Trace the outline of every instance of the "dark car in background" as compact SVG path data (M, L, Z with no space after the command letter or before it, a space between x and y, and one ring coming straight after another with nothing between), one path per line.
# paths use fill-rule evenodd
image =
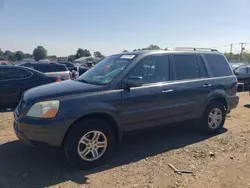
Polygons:
M195 125L204 132L210 134L217 133L223 128L226 116L232 109L236 108L239 98L237 94L237 80L230 67L224 55L213 49L195 49L181 49L169 51L143 51L119 54L108 57L86 72L75 81L71 80L34 88L24 93L19 105L14 112L15 121L13 126L17 137L32 146L46 146L63 148L67 157L72 164L79 168L89 168L99 166L107 160L115 145L121 141L125 132L163 125L167 126L172 123L193 120Z
M49 62L38 62L32 63L28 62L26 63L16 64L19 66L23 66L31 68L41 72L47 75L52 76L58 78L62 79L60 80L65 80L72 79L72 74L65 65L57 63Z
M73 72L71 71L77 71L77 66L73 63L66 61L57 61L58 64L62 64L66 66L69 70L69 71Z
M90 69L95 66L95 63L91 62L90 63L86 63L86 64L80 66L79 69L79 77L81 75Z
M0 64L0 107L11 107L17 105L21 96L23 92L31 88L42 85L55 82L58 80L56 78L44 75L44 74L32 69L24 67L12 66L7 66L9 65L1 66Z
M239 83L243 83L245 87L245 88L249 88L250 86L250 65L245 65L241 66L235 69L234 72L237 78Z

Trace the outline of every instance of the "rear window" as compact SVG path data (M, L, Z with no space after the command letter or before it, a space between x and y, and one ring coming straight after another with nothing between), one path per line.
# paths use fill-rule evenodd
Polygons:
M1 69L0 72L0 80L8 80L19 79L26 78L32 75L31 74L31 73L25 70L19 68L13 67L14 68L9 68Z
M39 71L44 73L47 72L51 72L51 69L49 64L36 64L35 67L35 69Z
M64 65L52 64L37 64L36 68L35 69L39 71L44 73L51 72L57 72L66 71L67 69Z
M230 67L228 63L225 58L221 55L213 54L204 54L204 56L209 65L210 68L212 72L214 77L228 76L232 75L232 72Z

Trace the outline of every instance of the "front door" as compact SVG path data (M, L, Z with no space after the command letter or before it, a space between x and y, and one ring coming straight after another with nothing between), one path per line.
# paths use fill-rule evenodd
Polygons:
M129 90L122 90L122 116L125 130L130 130L142 128L155 125L162 121L166 118L172 116L172 111L173 103L172 98L174 94L170 88L169 90L170 78L170 61L168 55L156 55L147 57L136 64L134 68L130 72L124 79L135 76L138 77L142 77L143 82L144 84L140 87L132 88Z

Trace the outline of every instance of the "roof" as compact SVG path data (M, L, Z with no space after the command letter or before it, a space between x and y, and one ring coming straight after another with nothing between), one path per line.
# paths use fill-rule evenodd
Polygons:
M75 61L75 62L79 61L83 61L87 59L94 59L98 60L102 58L95 57L89 56L87 57L81 57L73 61Z
M221 53L212 49L210 50L203 48L205 49L200 48L202 49L197 48L197 50L191 50L195 48L189 49L181 48L183 49L178 49L174 50L176 49L166 50L150 50L129 52L119 53L121 54L115 54L118 55L140 55L145 54L143 55L149 54L147 55L153 54L170 53L200 53L204 54L202 53L213 54L218 54L218 53L220 54Z
M28 67L22 66L8 65L0 65L0 68L3 68L1 67L6 68L14 68L18 67L24 69L29 70L29 71L41 74L44 74L34 69Z

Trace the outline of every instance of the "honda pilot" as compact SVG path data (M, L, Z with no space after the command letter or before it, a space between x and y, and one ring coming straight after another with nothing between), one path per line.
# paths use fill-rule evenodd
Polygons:
M68 160L78 168L92 168L105 163L116 144L121 142L125 132L148 128L160 125L168 126L173 123L194 120L196 125L204 132L212 134L219 132L223 127L227 113L236 108L239 99L237 95L237 79L233 73L226 58L216 50L211 49L183 48L177 48L171 50L130 52L113 55L108 57L86 72L74 81L70 80L37 87L29 90L24 93L19 104L14 113L14 130L19 139L32 146L38 147L43 146L63 149Z

